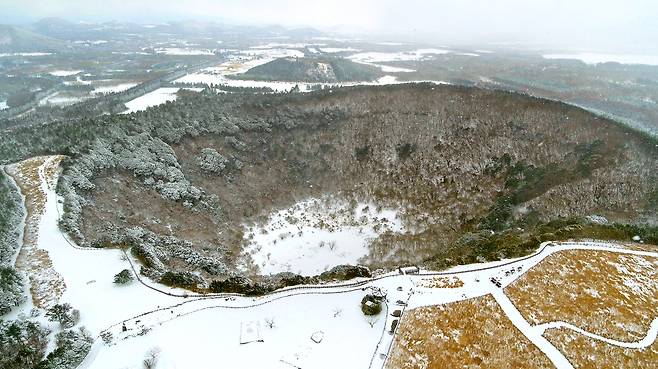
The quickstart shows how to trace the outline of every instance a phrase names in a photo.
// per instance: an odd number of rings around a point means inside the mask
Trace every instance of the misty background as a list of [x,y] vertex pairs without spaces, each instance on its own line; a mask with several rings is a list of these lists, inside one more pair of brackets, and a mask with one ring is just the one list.
[[250,1],[226,0],[196,0],[174,1],[145,0],[135,1],[113,0],[0,0],[0,24],[25,24],[47,17],[59,17],[70,21],[101,22],[112,21],[146,23],[156,23],[176,21],[195,21],[253,25],[281,25],[289,27],[311,27],[339,34],[359,35],[366,37],[441,43],[449,45],[472,45],[495,44],[528,49],[547,48],[569,50],[647,54],[658,54],[658,21],[658,2],[649,0],[614,1],[610,0],[557,0],[543,1],[509,0],[490,1],[484,0],[451,1],[397,0],[330,1],[288,0],[254,0]]

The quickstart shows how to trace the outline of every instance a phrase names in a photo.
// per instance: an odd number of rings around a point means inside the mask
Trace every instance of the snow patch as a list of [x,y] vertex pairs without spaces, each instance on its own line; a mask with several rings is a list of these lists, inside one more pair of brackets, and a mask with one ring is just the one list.
[[159,48],[155,49],[156,53],[160,54],[180,56],[195,55],[214,55],[214,51],[207,49],[200,49],[178,48]]
[[83,71],[81,70],[55,70],[57,71],[52,71],[48,73],[54,76],[63,77],[75,75]]
[[123,113],[126,114],[147,109],[148,107],[155,106],[162,104],[166,102],[175,100],[177,97],[176,93],[179,91],[179,88],[163,87],[136,98],[124,104],[129,109]]
[[51,55],[54,53],[42,52],[22,52],[17,53],[0,53],[0,57],[20,56],[46,56]]
[[92,92],[92,94],[102,94],[120,92],[127,90],[133,87],[138,85],[138,83],[120,83],[120,84],[101,86],[95,88]]
[[353,54],[347,58],[357,62],[375,63],[395,61],[414,61],[426,59],[430,55],[438,55],[451,53],[451,50],[429,48],[427,49],[420,49],[412,51],[389,53],[381,52],[369,52]]
[[386,232],[403,232],[403,227],[394,209],[379,209],[372,203],[351,204],[345,201],[325,197],[308,199],[298,203],[289,208],[275,212],[271,215],[266,223],[246,228],[244,238],[250,242],[245,252],[259,268],[262,274],[275,274],[281,272],[291,272],[307,276],[317,275],[337,265],[346,264],[356,265],[362,257],[369,255],[368,245],[371,240]]
[[305,48],[309,46],[323,46],[327,44],[319,44],[315,43],[311,44],[305,43],[269,43],[267,44],[252,46],[251,45],[250,49],[267,49],[282,48],[301,49]]
[[332,53],[351,52],[357,52],[361,51],[360,49],[356,49],[351,47],[342,48],[336,47],[329,47],[327,48],[320,48],[319,50],[325,53]]
[[285,49],[275,48],[273,49],[256,49],[242,50],[238,52],[239,54],[253,56],[257,56],[267,58],[273,58],[294,57],[301,58],[305,55],[302,51],[291,49]]

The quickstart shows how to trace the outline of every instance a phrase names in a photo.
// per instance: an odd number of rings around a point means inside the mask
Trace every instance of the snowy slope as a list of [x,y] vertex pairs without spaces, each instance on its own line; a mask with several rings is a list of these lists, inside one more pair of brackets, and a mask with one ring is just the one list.
[[[224,295],[201,297],[161,286],[156,291],[152,281],[136,281],[124,287],[112,284],[113,275],[130,266],[120,250],[81,249],[69,241],[59,230],[57,224],[61,204],[54,191],[55,179],[46,180],[45,164],[40,171],[43,189],[47,195],[45,211],[40,223],[38,246],[49,253],[55,270],[64,278],[66,289],[59,302],[68,302],[81,311],[81,325],[86,326],[97,339],[81,368],[142,368],[145,355],[156,347],[160,350],[158,368],[381,368],[384,364],[394,337],[388,331],[394,318],[388,314],[393,310],[440,304],[490,294],[494,297],[513,324],[541,350],[559,368],[572,368],[562,354],[541,335],[547,327],[566,326],[562,321],[533,326],[523,317],[505,294],[502,289],[549,255],[564,250],[603,250],[638,255],[658,257],[658,253],[623,249],[617,245],[598,242],[544,243],[536,253],[524,258],[456,267],[442,272],[421,271],[419,275],[403,275],[393,272],[374,278],[319,286],[292,287],[258,298]],[[360,301],[371,287],[386,292],[387,302],[382,313],[374,318],[366,318],[360,310]],[[624,347],[645,347],[655,339],[658,324],[655,319],[645,339],[636,343],[605,341]],[[437,277],[448,277],[453,281],[461,281],[453,288],[427,288],[426,280]],[[249,336],[257,340],[245,339],[245,326],[253,328]],[[99,337],[102,331],[110,334],[109,344]],[[605,339],[583,331],[590,339]],[[311,337],[322,339],[318,344]],[[56,157],[49,157],[46,164]]]

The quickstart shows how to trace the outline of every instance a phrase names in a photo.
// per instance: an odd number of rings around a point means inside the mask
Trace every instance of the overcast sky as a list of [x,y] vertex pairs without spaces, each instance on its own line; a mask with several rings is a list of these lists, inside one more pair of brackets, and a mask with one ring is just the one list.
[[320,29],[347,32],[359,31],[405,39],[431,40],[449,44],[522,43],[531,46],[552,45],[565,48],[576,48],[597,51],[616,51],[658,53],[658,0],[392,0],[148,0],[0,0],[0,21],[4,23],[24,22],[44,17],[61,17],[70,20],[100,21],[115,20],[123,21],[154,22],[195,19],[207,21],[212,20],[234,23],[263,24],[279,24],[287,26],[312,26]]

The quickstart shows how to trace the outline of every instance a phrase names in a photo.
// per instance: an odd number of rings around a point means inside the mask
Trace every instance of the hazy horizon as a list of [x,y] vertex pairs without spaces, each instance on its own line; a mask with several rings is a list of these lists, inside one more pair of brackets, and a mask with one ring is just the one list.
[[409,0],[354,1],[338,0],[330,2],[286,0],[240,2],[235,0],[221,1],[204,0],[174,1],[163,4],[155,0],[130,1],[114,0],[49,0],[3,0],[0,23],[12,24],[32,22],[45,17],[57,17],[72,21],[102,22],[115,20],[142,23],[194,20],[253,25],[281,25],[289,27],[313,27],[319,30],[395,39],[455,44],[512,44],[532,48],[540,47],[605,52],[627,52],[641,54],[658,53],[658,47],[654,40],[658,38],[658,4],[647,0],[633,0],[628,2],[587,0],[575,2],[563,0],[532,2],[517,0],[488,1],[482,0],[471,0],[460,2]]

